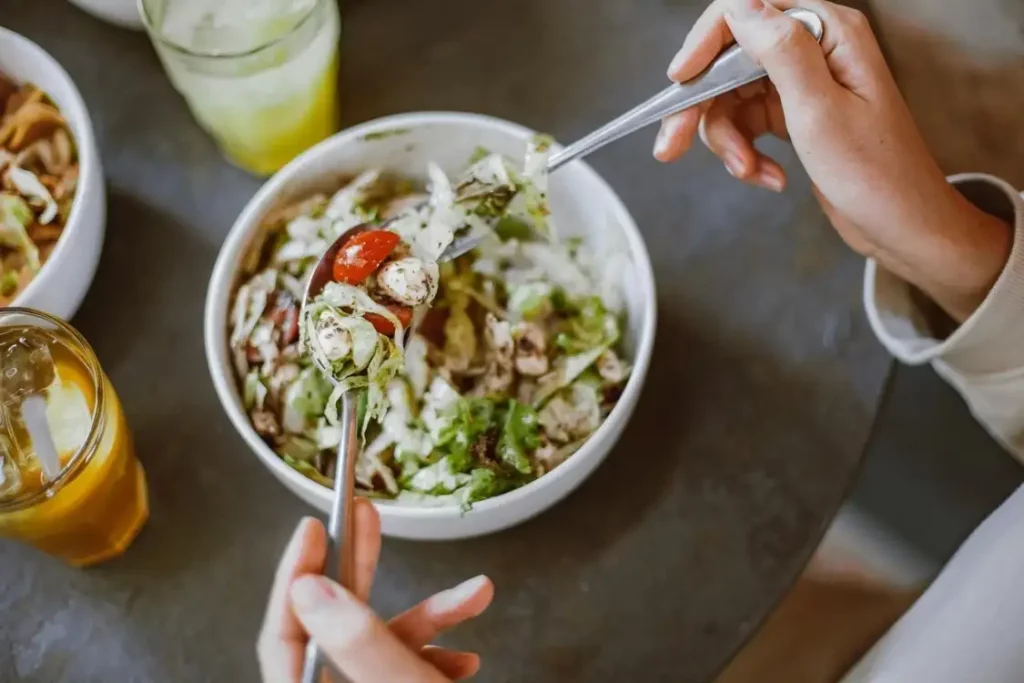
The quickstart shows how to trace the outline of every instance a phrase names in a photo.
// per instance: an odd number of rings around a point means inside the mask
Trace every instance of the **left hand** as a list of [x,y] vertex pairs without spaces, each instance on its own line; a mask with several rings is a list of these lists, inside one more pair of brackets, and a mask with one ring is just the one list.
[[[734,41],[767,70],[768,77],[664,119],[654,155],[664,163],[682,157],[698,134],[712,152],[721,157],[730,173],[741,180],[776,191],[784,189],[786,178],[781,166],[755,148],[754,141],[765,133],[791,141],[814,186],[814,191],[834,227],[851,248],[924,292],[958,322],[967,319],[984,301],[1008,260],[1013,239],[1012,227],[975,207],[947,182],[916,127],[865,16],[856,10],[823,0],[714,0],[695,24],[669,69],[669,77],[682,83],[694,77]],[[784,8],[804,7],[818,13],[825,26],[820,46],[799,23],[783,14]]]
[[480,664],[477,654],[449,650],[429,645],[440,633],[481,614],[493,599],[493,584],[482,575],[433,596],[385,623],[367,605],[381,546],[379,516],[371,502],[357,498],[354,513],[355,584],[351,592],[320,574],[327,552],[326,530],[320,521],[309,518],[302,519],[279,563],[256,650],[264,683],[300,683],[305,647],[309,637],[313,637],[336,668],[354,683],[381,683],[400,680],[412,683],[440,683],[474,676]]

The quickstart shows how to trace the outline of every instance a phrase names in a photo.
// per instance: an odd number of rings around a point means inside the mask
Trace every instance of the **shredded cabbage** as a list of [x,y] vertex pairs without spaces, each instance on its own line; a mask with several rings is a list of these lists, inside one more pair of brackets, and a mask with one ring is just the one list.
[[0,193],[0,244],[20,252],[24,255],[26,263],[33,274],[38,272],[41,266],[39,252],[36,246],[27,233],[27,229],[34,219],[31,209],[23,199],[17,196],[5,193]]
[[23,195],[37,200],[43,204],[44,208],[39,218],[40,224],[49,224],[58,214],[59,208],[49,191],[34,173],[17,166],[10,166],[7,170],[7,177],[15,188]]
[[378,303],[367,294],[364,290],[348,284],[337,282],[328,282],[319,296],[317,300],[343,310],[349,315],[360,316],[366,313],[373,313],[387,319],[395,328],[394,336],[400,352],[404,351],[404,328],[398,318],[386,307]]

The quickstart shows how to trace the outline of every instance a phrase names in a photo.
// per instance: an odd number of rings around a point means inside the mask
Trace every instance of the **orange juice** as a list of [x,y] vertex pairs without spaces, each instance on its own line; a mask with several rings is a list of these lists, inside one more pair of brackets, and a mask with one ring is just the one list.
[[[0,309],[0,536],[19,539],[78,566],[98,563],[122,553],[132,542],[149,515],[144,473],[134,454],[131,437],[118,397],[85,340],[69,326],[47,315],[23,309]],[[45,398],[45,425],[50,437],[41,439],[26,419],[26,402],[32,395]],[[48,467],[42,451],[49,448],[56,452],[51,461],[58,465]],[[39,364],[34,370],[25,370],[28,362]]]

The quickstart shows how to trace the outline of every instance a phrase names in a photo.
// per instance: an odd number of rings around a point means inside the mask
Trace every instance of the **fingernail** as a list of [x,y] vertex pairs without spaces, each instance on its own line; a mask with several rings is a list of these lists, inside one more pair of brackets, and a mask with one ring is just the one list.
[[726,13],[729,17],[742,21],[746,21],[759,18],[764,7],[763,0],[737,0],[729,3]]
[[762,171],[760,180],[763,186],[772,191],[778,193],[783,191],[784,187],[784,179],[775,168],[767,168]]
[[667,71],[669,78],[673,78],[674,74],[682,67],[688,56],[689,51],[685,43],[683,47],[678,51],[671,61]]
[[743,171],[743,161],[739,156],[731,152],[726,152],[723,157],[726,168],[729,173],[735,177],[739,178]]
[[481,575],[470,579],[452,588],[439,593],[430,599],[429,607],[431,612],[438,614],[450,612],[456,609],[469,599],[486,584],[488,580],[486,576]]
[[669,144],[669,133],[667,123],[663,121],[657,134],[654,149],[654,154],[656,157],[660,157],[668,152]]
[[291,598],[296,609],[305,612],[317,611],[336,599],[337,594],[331,581],[323,577],[312,575],[307,575],[297,579],[291,586]]

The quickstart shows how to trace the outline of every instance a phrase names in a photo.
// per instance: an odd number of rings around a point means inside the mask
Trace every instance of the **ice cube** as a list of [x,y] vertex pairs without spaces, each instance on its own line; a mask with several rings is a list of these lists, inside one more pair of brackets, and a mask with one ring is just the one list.
[[56,368],[48,346],[49,339],[43,335],[25,331],[0,335],[0,403],[7,406],[14,406],[19,404],[28,396],[41,393],[55,382],[57,378]]
[[87,399],[82,388],[74,381],[66,381],[60,386],[54,386],[49,389],[46,396],[46,418],[54,445],[58,453],[63,456],[77,452],[87,441],[92,425],[92,413]]

